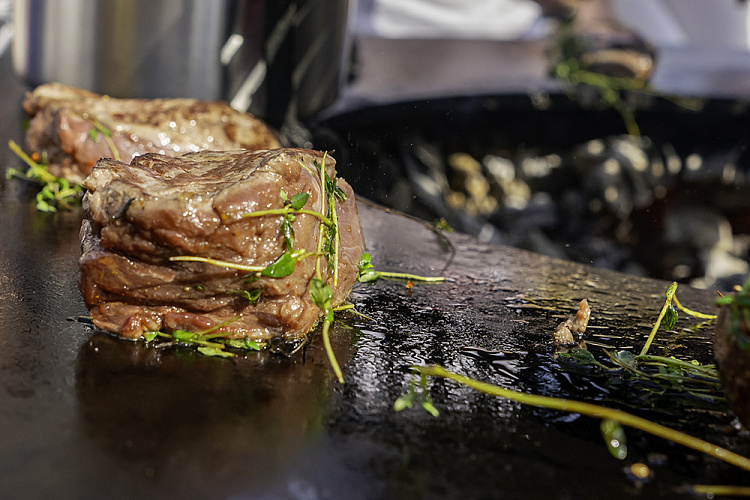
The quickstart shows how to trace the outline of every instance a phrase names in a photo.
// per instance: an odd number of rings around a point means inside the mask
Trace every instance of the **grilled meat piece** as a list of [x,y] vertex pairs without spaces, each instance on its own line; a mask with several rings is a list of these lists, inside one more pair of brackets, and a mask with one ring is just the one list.
[[747,300],[750,295],[750,278],[743,287],[736,287],[733,296],[726,295],[724,299],[731,298],[732,303],[720,305],[715,323],[713,340],[714,354],[721,383],[728,404],[732,411],[746,428],[750,429],[750,343],[748,339],[750,335],[750,322],[748,318],[750,311]]
[[29,153],[37,153],[48,162],[50,174],[80,183],[90,172],[100,158],[113,158],[128,162],[138,154],[157,153],[173,156],[203,150],[252,150],[278,148],[281,144],[268,127],[252,115],[235,111],[225,103],[201,101],[193,99],[117,99],[58,83],[40,85],[27,96],[23,105],[30,118],[25,140],[25,150]]
[[[310,194],[303,208],[321,213],[325,199],[319,176],[324,154],[302,149],[278,149],[265,151],[199,152],[176,157],[154,154],[138,155],[129,165],[109,159],[100,160],[84,184],[88,191],[83,200],[86,216],[81,231],[80,288],[95,325],[128,338],[138,338],[146,331],[203,331],[230,320],[235,320],[216,330],[229,336],[265,339],[273,337],[296,338],[308,333],[318,320],[322,310],[313,304],[308,288],[319,261],[322,277],[332,287],[334,304],[342,303],[351,291],[365,245],[352,189],[342,178],[337,181],[347,200],[335,202],[340,243],[337,283],[324,257],[311,256],[297,261],[293,274],[276,278],[205,262],[169,260],[175,256],[191,256],[262,268],[276,261],[287,249],[280,215],[245,217],[248,213],[284,207],[281,190],[290,197],[301,192]],[[317,251],[321,219],[311,214],[296,214],[291,225],[294,231],[293,250]],[[244,291],[262,290],[258,303],[250,303]],[[329,177],[334,178],[335,160],[327,156],[325,167]]]

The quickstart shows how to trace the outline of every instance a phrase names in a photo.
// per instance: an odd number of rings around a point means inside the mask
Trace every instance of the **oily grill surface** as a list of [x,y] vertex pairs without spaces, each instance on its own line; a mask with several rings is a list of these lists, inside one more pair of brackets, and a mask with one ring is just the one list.
[[[548,344],[552,330],[587,297],[593,311],[587,339],[618,348],[640,349],[660,308],[668,283],[638,278],[546,258],[452,233],[447,241],[419,222],[360,203],[360,214],[373,263],[379,269],[449,277],[447,284],[416,284],[409,290],[402,281],[356,285],[351,299],[370,320],[342,315],[332,332],[333,346],[344,369],[345,384],[335,383],[319,337],[293,355],[267,351],[234,360],[203,357],[185,349],[157,349],[113,339],[74,319],[87,313],[77,286],[81,211],[52,215],[35,212],[33,191],[3,177],[0,186],[0,494],[4,498],[263,498],[671,498],[686,484],[749,484],[747,474],[690,450],[627,428],[629,456],[621,462],[608,455],[594,419],[524,407],[439,380],[428,382],[439,418],[417,408],[395,413],[392,403],[408,389],[411,365],[433,363],[500,386],[528,392],[597,402],[632,412],[749,455],[750,445],[722,404],[702,407],[677,396],[650,400],[562,368]],[[697,330],[683,317],[677,325],[678,336],[659,335],[651,352],[711,362],[710,327]],[[0,78],[0,145],[22,140],[20,103],[25,89],[12,78]],[[681,286],[677,292],[685,306],[709,312],[714,295]],[[625,470],[636,462],[649,464],[651,475],[647,481],[636,481]],[[3,170],[21,164],[4,145],[0,149]]]
[[[155,498],[191,496],[205,498],[533,498],[675,496],[683,484],[747,484],[747,476],[728,465],[628,428],[630,455],[620,462],[609,455],[599,434],[599,421],[585,417],[524,407],[442,381],[429,381],[438,418],[416,408],[395,413],[393,401],[407,391],[411,365],[434,363],[501,386],[529,392],[593,401],[627,410],[747,454],[750,447],[721,405],[708,409],[658,408],[562,370],[547,343],[552,330],[586,296],[593,309],[589,332],[603,343],[640,348],[660,308],[667,284],[550,259],[506,247],[487,245],[460,234],[440,235],[421,223],[360,201],[360,213],[370,253],[378,269],[449,277],[446,284],[415,284],[410,290],[402,281],[356,285],[351,299],[370,320],[342,315],[333,332],[334,347],[344,370],[345,384],[335,383],[319,337],[294,354],[263,352],[232,360],[202,357],[187,349],[159,349],[108,337],[71,318],[87,314],[77,288],[80,211],[52,215],[35,212],[32,194],[13,182],[6,182],[2,194],[0,264],[0,425],[0,488],[5,498]],[[710,362],[710,335],[702,330],[684,334],[687,319],[679,321],[680,342],[656,339],[655,349]],[[700,309],[711,307],[711,293],[680,287],[681,302]],[[634,481],[624,470],[635,462],[647,463],[653,473],[647,482]]]

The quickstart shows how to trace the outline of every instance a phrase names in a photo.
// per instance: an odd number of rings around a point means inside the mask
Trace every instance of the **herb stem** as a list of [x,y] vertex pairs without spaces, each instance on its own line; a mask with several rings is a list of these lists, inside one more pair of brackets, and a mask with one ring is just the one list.
[[673,282],[668,289],[666,293],[666,300],[655,323],[649,336],[640,353],[641,356],[645,355],[654,339],[661,323],[669,308],[678,286],[676,282]]
[[681,310],[687,314],[697,318],[704,319],[714,319],[718,316],[698,312],[689,309],[683,306],[680,302],[675,294],[673,298],[673,301],[676,307]]
[[218,337],[226,334],[223,333],[218,333],[211,335],[212,333],[219,329],[240,319],[240,316],[236,316],[202,331],[194,333],[200,336],[204,339],[208,339]]
[[320,213],[312,210],[303,209],[297,210],[290,210],[286,208],[281,208],[279,209],[270,209],[251,212],[246,213],[241,216],[243,218],[257,217],[275,215],[283,215],[292,214],[297,215],[304,214],[313,216],[321,220],[321,222],[327,226],[331,226],[332,222],[326,217]]
[[36,162],[20,148],[20,146],[12,140],[10,140],[9,145],[10,149],[30,167],[37,170],[36,174],[39,175],[40,180],[46,183],[52,183],[58,179],[51,174],[44,168]]
[[334,266],[333,287],[337,286],[338,279],[339,259],[340,238],[338,226],[338,220],[335,201],[335,193],[330,193],[330,197],[331,219],[335,233],[334,238]]
[[[326,194],[325,174],[326,152],[323,157],[320,168],[320,190],[321,188],[320,199],[321,202],[320,215],[325,213],[327,193]],[[324,227],[322,221],[319,226],[318,239],[317,252],[322,253],[323,235]],[[322,280],[320,261],[322,257],[318,257],[316,264],[316,277]]]
[[422,374],[449,379],[466,386],[493,396],[509,399],[526,405],[575,413],[602,419],[610,419],[619,423],[651,434],[704,453],[750,472],[750,459],[737,454],[731,451],[703,440],[617,409],[608,408],[590,403],[559,398],[524,393],[500,387],[463,376],[433,365],[415,368]]
[[314,171],[300,160],[298,160],[298,162],[303,169],[307,171],[310,175],[314,177],[316,175]]
[[105,141],[113,155],[113,159],[120,162],[121,158],[119,152],[111,136],[111,131],[104,127],[98,119],[92,118],[90,121],[96,129],[96,130],[104,135]]
[[217,266],[240,270],[250,272],[259,272],[263,271],[264,267],[258,266],[252,266],[214,259],[197,256],[173,256],[169,258],[170,261],[199,262],[211,264]]
[[382,278],[389,279],[387,278],[396,279],[405,279],[414,281],[427,282],[443,282],[447,279],[441,276],[435,277],[426,277],[405,273],[376,271]]
[[343,374],[332,347],[330,339],[329,332],[331,321],[326,317],[323,324],[322,331],[322,335],[326,352],[330,363],[339,383],[343,383],[344,381]]
[[693,493],[699,495],[706,495],[706,498],[712,498],[716,496],[725,496],[738,497],[742,496],[746,497],[750,497],[750,487],[746,486],[722,485],[692,485],[685,488]]
[[[214,259],[197,256],[173,256],[168,259],[171,261],[198,262],[208,263],[212,265],[250,272],[261,272],[267,268],[265,267],[240,264]],[[293,254],[294,261],[298,261],[310,257],[315,257],[323,254],[316,252],[296,251]]]
[[646,355],[639,355],[636,359],[640,362],[654,364],[673,365],[683,369],[702,373],[704,375],[711,378],[718,379],[715,367],[712,365],[698,365],[675,358],[668,358],[660,356]]

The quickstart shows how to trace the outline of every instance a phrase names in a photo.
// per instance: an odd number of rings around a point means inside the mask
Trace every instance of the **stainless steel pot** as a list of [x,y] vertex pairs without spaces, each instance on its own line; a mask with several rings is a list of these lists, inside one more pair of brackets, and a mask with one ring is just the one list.
[[14,0],[13,70],[31,85],[57,81],[118,97],[192,97],[211,100],[226,100],[240,110],[250,110],[261,116],[272,115],[279,120],[313,114],[331,103],[337,94],[344,68],[349,1],[345,0],[107,0]]
[[218,55],[225,40],[229,1],[176,0],[115,0],[104,2],[93,0],[16,0],[14,6],[14,29],[13,63],[15,72],[32,85],[57,81],[116,96],[163,97],[189,96],[208,99],[221,98],[222,70]]

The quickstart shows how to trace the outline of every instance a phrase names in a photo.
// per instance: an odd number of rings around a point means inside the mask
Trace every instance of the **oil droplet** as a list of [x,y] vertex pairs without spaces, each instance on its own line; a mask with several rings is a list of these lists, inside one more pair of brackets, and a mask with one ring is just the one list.
[[640,463],[635,463],[630,466],[630,473],[636,478],[640,480],[644,480],[649,478],[650,474],[650,469],[646,464]]

